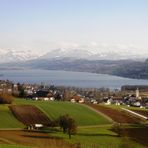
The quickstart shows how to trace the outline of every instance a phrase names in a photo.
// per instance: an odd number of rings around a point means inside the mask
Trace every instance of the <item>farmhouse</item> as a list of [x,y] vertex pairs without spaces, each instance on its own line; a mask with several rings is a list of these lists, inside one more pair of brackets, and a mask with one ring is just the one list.
[[8,94],[12,94],[12,89],[13,83],[7,80],[6,81],[4,80],[0,80],[0,92],[3,92]]
[[39,100],[50,101],[48,100],[54,101],[55,99],[54,100],[54,95],[49,91],[44,90],[40,90],[38,91],[34,94],[33,95],[33,100]]
[[118,105],[124,104],[124,99],[121,97],[115,97],[111,96],[113,97],[107,99],[107,101],[105,98],[105,105],[109,105],[113,104]]
[[37,130],[45,126],[42,124],[31,124],[27,126],[28,131],[29,130],[32,130],[37,129]]
[[85,102],[84,98],[80,95],[79,94],[75,94],[70,101],[73,103],[77,102],[80,103],[84,103]]

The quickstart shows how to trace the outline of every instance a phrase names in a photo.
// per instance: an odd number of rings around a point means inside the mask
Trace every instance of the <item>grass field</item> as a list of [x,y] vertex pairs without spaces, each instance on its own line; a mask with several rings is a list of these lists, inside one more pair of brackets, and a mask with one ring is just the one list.
[[[10,144],[2,144],[0,145],[0,148],[34,148],[29,146],[22,146],[22,145],[10,145]],[[35,148],[35,147],[34,147]]]
[[129,137],[118,137],[118,135],[110,130],[111,128],[111,126],[106,126],[102,127],[86,127],[80,128],[79,127],[78,132],[75,136],[74,135],[70,141],[68,138],[68,136],[60,132],[52,133],[51,134],[51,135],[64,138],[67,141],[71,143],[76,143],[82,148],[118,148],[122,147],[131,148],[145,148],[147,147],[143,145],[131,140]]
[[[66,148],[74,148],[78,147],[85,148],[120,148],[124,147],[129,148],[145,148],[147,147],[146,143],[142,146],[142,141],[137,138],[134,137],[132,141],[132,137],[127,135],[126,137],[122,136],[120,137],[115,133],[111,130],[111,126],[107,125],[109,126],[91,127],[82,127],[78,128],[78,131],[76,135],[72,136],[72,139],[69,139],[67,134],[63,134],[58,127],[57,129],[56,127],[55,131],[52,129],[45,132],[35,132],[15,131],[11,131],[5,132],[7,131],[1,131],[0,134],[3,138],[7,138],[9,140],[14,143],[18,143],[19,145],[20,146],[14,145],[12,145],[12,148],[25,148],[21,145],[35,146],[33,147],[50,148],[48,147],[54,148],[59,148],[57,147]],[[6,148],[11,148],[11,145],[5,145]],[[135,130],[130,133],[135,133],[136,128],[132,128]],[[139,136],[139,137],[144,138],[146,138],[146,136],[144,137],[140,135]],[[4,145],[0,145],[3,148]],[[139,131],[140,130],[136,131],[139,132]],[[142,134],[142,132],[139,133]]]
[[31,104],[35,105],[39,108],[51,119],[55,119],[59,117],[61,115],[68,114],[74,118],[77,124],[77,125],[82,126],[94,125],[105,124],[109,124],[110,122],[105,118],[100,115],[99,115],[95,112],[91,110],[86,107],[79,104],[76,104],[68,102],[51,102],[39,101],[23,100],[18,99],[13,103],[18,104]]
[[24,127],[23,124],[20,123],[13,115],[9,109],[7,105],[0,105],[0,128],[20,128]]
[[[47,133],[39,133],[41,132],[33,133],[25,133],[22,131],[1,131],[0,137],[4,138],[12,142],[20,145],[10,145],[5,143],[0,143],[0,148],[26,148],[21,145],[42,146],[44,142],[44,147],[46,146],[48,147],[50,142],[50,147],[54,147],[56,144],[54,143],[61,143],[60,140],[68,146],[72,144],[72,145],[83,148],[117,148],[121,147],[132,148],[144,148],[148,145],[147,142],[147,137],[145,134],[148,129],[147,128],[142,130],[134,127],[130,130],[126,130],[128,136],[123,136],[119,137],[116,133],[111,130],[111,124],[106,118],[99,115],[95,112],[86,107],[79,104],[75,104],[68,102],[52,102],[38,101],[34,101],[22,99],[16,99],[13,104],[27,104],[34,105],[44,112],[50,119],[55,119],[61,115],[68,114],[72,116],[76,121],[78,125],[77,135],[72,136],[72,139],[69,139],[67,134],[63,134],[59,129],[53,130],[48,129]],[[7,105],[0,105],[0,119],[2,119],[0,123],[0,128],[20,128],[24,126],[21,123],[17,121],[10,111]],[[139,138],[134,136],[140,134],[132,134],[137,132],[141,132]],[[111,105],[112,109],[113,108],[119,109]]]

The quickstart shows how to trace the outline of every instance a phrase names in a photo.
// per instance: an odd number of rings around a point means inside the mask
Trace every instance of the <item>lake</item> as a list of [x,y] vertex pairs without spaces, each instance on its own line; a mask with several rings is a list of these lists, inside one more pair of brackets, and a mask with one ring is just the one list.
[[113,89],[117,89],[121,88],[122,85],[148,85],[148,80],[132,79],[124,78],[110,75],[102,74],[98,74],[83,72],[70,72],[66,71],[50,70],[1,70],[0,73],[1,74],[0,78],[1,80],[5,80],[7,79],[17,83],[17,82],[24,83],[41,83],[41,82],[46,84],[62,86],[74,86],[79,87],[94,88],[98,88],[103,87]]

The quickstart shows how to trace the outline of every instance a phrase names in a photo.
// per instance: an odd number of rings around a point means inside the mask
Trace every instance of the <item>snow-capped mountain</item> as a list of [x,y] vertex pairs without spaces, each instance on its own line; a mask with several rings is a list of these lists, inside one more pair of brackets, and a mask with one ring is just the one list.
[[0,63],[5,63],[14,62],[18,62],[30,60],[39,58],[41,55],[41,54],[33,52],[29,50],[24,50],[26,51],[20,50],[14,50],[6,49],[8,50],[4,49],[0,49]]
[[148,57],[144,54],[132,52],[126,51],[125,50],[123,51],[114,50],[112,51],[94,50],[80,49],[56,49],[54,50],[53,50],[47,53],[41,57],[39,58],[46,59],[53,59],[58,58],[56,59],[63,58],[70,58],[79,59],[96,60],[112,60],[129,59],[144,59]]
[[145,59],[147,58],[147,54],[142,54],[133,52],[125,51],[114,50],[110,51],[99,50],[77,49],[58,49],[47,51],[47,53],[43,52],[37,52],[33,50],[13,50],[9,49],[5,50],[6,49],[0,49],[0,63],[1,63],[20,62],[37,59],[41,60],[48,59],[48,60],[55,59],[61,59],[65,58],[78,59],[97,60],[111,60],[136,59],[134,60],[141,59]]
[[79,49],[57,49],[53,50],[47,53],[43,56],[41,58],[49,59],[50,57],[50,59],[53,58],[66,58],[64,57],[72,58],[85,59],[93,55],[94,55],[93,51],[89,50]]

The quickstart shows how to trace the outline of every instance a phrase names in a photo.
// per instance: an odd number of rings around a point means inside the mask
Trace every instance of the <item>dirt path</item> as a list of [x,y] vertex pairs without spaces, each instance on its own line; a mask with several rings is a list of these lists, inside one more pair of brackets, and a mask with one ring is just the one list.
[[144,116],[148,117],[148,111],[144,110],[142,110],[130,109],[130,110],[140,114]]
[[148,117],[145,116],[134,111],[130,110],[126,108],[121,107],[121,109],[129,113],[130,114],[134,115],[132,116],[137,116],[138,118],[142,118],[143,119],[148,120]]

